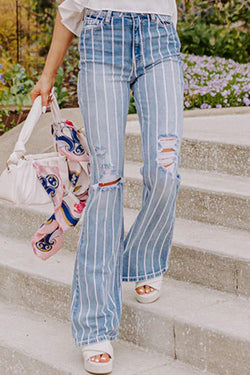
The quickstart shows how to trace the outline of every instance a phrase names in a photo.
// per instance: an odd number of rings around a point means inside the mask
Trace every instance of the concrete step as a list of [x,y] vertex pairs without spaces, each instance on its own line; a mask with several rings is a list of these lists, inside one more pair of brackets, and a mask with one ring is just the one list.
[[[181,167],[202,170],[208,170],[235,175],[250,176],[250,166],[249,162],[250,152],[250,112],[248,108],[244,108],[238,114],[236,109],[229,108],[210,113],[206,110],[196,111],[184,111],[183,136],[181,150]],[[41,117],[27,145],[27,153],[40,153],[49,151],[53,144],[50,132],[50,125],[52,121],[51,113],[47,113]],[[126,160],[141,161],[141,139],[139,122],[137,115],[128,115],[126,128],[125,151]],[[22,124],[9,131],[0,138],[0,172],[4,169],[7,160],[13,149],[22,125]],[[71,119],[79,127],[83,126],[82,120],[79,108],[62,109],[62,117]]]
[[[250,230],[250,208],[249,201],[250,195],[249,191],[250,181],[250,177],[231,176],[209,172],[178,168],[182,178],[176,206],[176,217],[193,220],[247,230]],[[140,173],[140,168],[141,164],[137,162],[127,162],[125,165],[124,175],[126,180],[124,186],[124,205],[126,208],[141,209],[142,184],[142,177]],[[8,209],[4,215],[9,216]],[[2,202],[0,201],[1,210],[2,208]]]
[[[234,175],[243,176],[250,176],[250,166],[249,162],[250,154],[250,113],[241,113],[243,114],[220,115],[189,117],[184,117],[183,134],[181,149],[181,162],[180,167],[185,168],[212,171]],[[126,147],[126,159],[132,161],[142,161],[140,124],[137,118],[132,119],[127,122],[125,143]]]
[[[123,311],[120,334],[120,338],[144,347],[158,351],[196,367],[222,375],[246,374],[250,365],[250,300],[227,293],[220,292],[189,283],[169,279],[165,279],[162,291],[162,297],[154,304],[144,305],[137,303],[133,294],[134,283],[123,283]],[[70,321],[70,295],[75,255],[71,252],[64,251],[43,262],[31,252],[28,243],[15,240],[5,239],[9,244],[8,249],[2,247],[1,266],[1,300],[21,305],[32,311],[42,312],[48,316],[63,320]]]
[[[250,238],[250,232],[221,226],[208,224],[186,219],[176,218],[173,237],[173,244],[170,256],[169,267],[166,276],[179,280],[195,283],[219,290],[250,297],[250,254],[249,250]],[[125,232],[127,233],[130,227],[138,214],[138,210],[129,209],[125,209]]]
[[[84,371],[84,366],[80,347],[76,349],[71,333],[70,322],[64,322],[48,317],[44,312],[40,313],[28,311],[18,306],[0,303],[1,319],[1,325],[5,328],[0,331],[0,366],[2,375],[31,375],[35,374],[44,375],[83,375],[88,373]],[[197,375],[206,374],[210,373],[201,371],[189,365],[185,365],[179,361],[153,351],[149,351],[130,343],[125,342],[119,339],[113,342],[115,360],[112,375],[137,375],[141,374],[150,375],[161,375],[165,374],[174,375]]]
[[[250,235],[249,231],[241,230],[184,219],[176,218],[173,237],[173,244],[171,252],[169,268],[166,275],[178,280],[193,282],[216,289],[233,293],[239,295],[250,296],[250,255],[249,251]],[[5,241],[5,237],[9,238],[30,240],[43,221],[50,216],[52,208],[48,207],[24,208],[11,206],[2,203],[0,206],[0,214],[2,219],[0,227],[0,242],[2,246],[6,242],[7,247],[5,251],[7,254],[9,243]],[[76,251],[81,225],[80,223],[73,229],[64,234],[64,248],[74,252]],[[125,228],[125,235],[127,234],[138,213],[138,210],[124,208]],[[29,252],[33,251],[29,243]]]
[[[177,201],[176,212],[177,217],[220,225],[249,230],[250,228],[250,212],[249,207],[250,195],[249,191],[250,181],[250,177],[232,176],[210,172],[178,168],[182,179]],[[141,164],[137,162],[126,162],[124,173],[126,180],[124,187],[124,205],[129,208],[140,209],[141,205],[142,187],[142,177],[140,173]]]

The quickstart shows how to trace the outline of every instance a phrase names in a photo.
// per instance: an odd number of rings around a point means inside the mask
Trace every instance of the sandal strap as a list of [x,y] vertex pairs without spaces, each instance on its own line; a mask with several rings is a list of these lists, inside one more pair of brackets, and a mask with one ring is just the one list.
[[85,359],[88,359],[93,356],[108,353],[112,359],[114,356],[113,348],[110,342],[111,341],[100,341],[102,342],[86,345],[82,347],[82,352]]
[[135,289],[137,289],[139,287],[147,285],[159,291],[160,290],[163,278],[163,277],[161,274],[160,276],[152,279],[136,282],[136,286]]

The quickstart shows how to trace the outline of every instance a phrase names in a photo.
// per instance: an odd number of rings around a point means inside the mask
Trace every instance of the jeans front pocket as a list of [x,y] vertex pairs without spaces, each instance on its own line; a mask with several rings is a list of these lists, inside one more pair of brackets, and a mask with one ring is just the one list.
[[171,16],[169,15],[160,14],[156,14],[156,20],[158,24],[159,25],[163,27],[170,27],[172,24]]
[[99,15],[91,14],[86,14],[86,15],[83,20],[83,24],[82,25],[83,31],[94,30],[101,28],[101,25],[104,23],[105,17]]

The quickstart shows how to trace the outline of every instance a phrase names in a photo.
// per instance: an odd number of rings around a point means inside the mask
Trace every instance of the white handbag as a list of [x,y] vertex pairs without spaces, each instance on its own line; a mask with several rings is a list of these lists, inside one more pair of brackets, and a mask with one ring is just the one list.
[[[61,178],[65,186],[68,187],[69,182],[68,177],[68,168],[65,156],[61,156],[58,152],[39,154],[30,154],[26,155],[25,145],[28,141],[34,128],[42,114],[41,95],[35,100],[27,118],[23,126],[13,152],[10,156],[7,162],[7,167],[0,176],[0,199],[16,205],[44,205],[52,202],[49,195],[48,195],[37,177],[36,170],[33,165],[34,161],[38,161],[41,166],[55,166],[59,168]],[[61,121],[59,106],[53,94],[53,100],[51,104],[51,108],[54,121]]]

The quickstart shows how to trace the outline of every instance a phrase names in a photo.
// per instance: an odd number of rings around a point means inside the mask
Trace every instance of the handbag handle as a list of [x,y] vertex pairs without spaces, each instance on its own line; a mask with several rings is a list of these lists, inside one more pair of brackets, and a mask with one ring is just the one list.
[[[15,145],[13,153],[10,156],[7,162],[7,167],[9,170],[9,164],[17,164],[20,159],[24,157],[26,150],[25,146],[29,139],[32,133],[42,114],[42,109],[41,96],[38,96],[35,100],[27,117],[24,123],[20,133],[17,141]],[[55,122],[61,122],[60,109],[54,94],[54,86],[51,93],[51,110],[54,123]]]
[[54,93],[54,87],[52,88],[50,99],[51,97],[51,102],[50,106],[53,119],[54,123],[60,123],[62,121],[60,108],[57,101],[56,97]]

